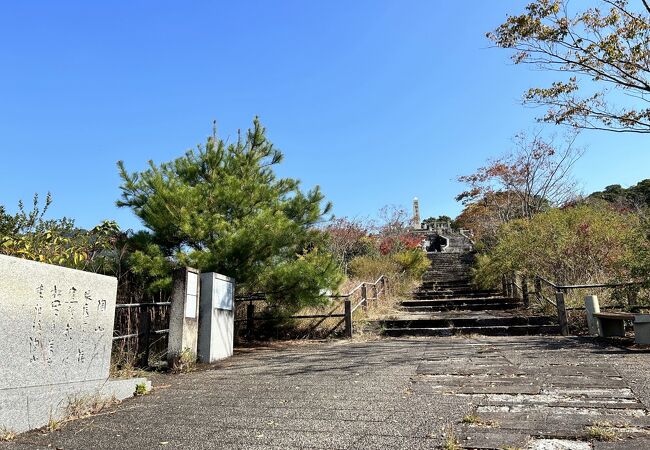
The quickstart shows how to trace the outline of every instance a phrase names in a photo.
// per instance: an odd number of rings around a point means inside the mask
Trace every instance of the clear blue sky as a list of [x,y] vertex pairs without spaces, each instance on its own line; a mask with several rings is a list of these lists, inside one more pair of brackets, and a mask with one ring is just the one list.
[[[81,226],[90,226],[105,218],[116,219],[124,228],[141,226],[130,212],[113,206],[120,193],[115,161],[123,159],[130,170],[141,169],[149,159],[166,162],[202,141],[210,133],[212,120],[217,119],[221,136],[232,136],[259,114],[274,143],[286,153],[280,174],[301,178],[305,187],[319,184],[339,215],[372,216],[384,204],[410,205],[413,195],[421,199],[422,215],[457,214],[461,208],[452,198],[462,188],[453,180],[508,149],[512,134],[535,126],[533,117],[540,112],[521,107],[518,99],[526,88],[549,80],[548,75],[510,64],[507,51],[490,48],[484,34],[502,22],[506,14],[521,11],[524,2],[357,1],[107,1],[36,1],[4,2],[0,10],[0,153],[1,157],[0,202],[13,209],[19,198],[29,201],[34,192],[53,192],[52,217],[70,216]],[[586,193],[614,183],[628,185],[650,176],[650,150],[647,137],[601,133],[584,133],[580,141],[589,148],[576,171]]]

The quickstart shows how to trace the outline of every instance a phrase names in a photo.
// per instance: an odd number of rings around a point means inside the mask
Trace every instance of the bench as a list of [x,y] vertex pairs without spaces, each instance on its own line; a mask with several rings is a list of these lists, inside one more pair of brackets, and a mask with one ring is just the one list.
[[599,312],[593,313],[593,317],[597,319],[599,326],[599,336],[604,337],[625,336],[625,321],[633,321],[635,337],[635,343],[642,344],[650,344],[650,314],[639,314],[620,312]]

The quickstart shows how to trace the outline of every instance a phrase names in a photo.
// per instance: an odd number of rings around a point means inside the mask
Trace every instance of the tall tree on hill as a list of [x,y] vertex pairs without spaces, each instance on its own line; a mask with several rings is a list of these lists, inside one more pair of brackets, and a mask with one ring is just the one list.
[[468,189],[456,196],[456,200],[462,202],[466,208],[456,220],[459,226],[473,229],[478,239],[494,234],[500,225],[514,219],[523,218],[528,219],[552,206],[559,206],[576,197],[576,185],[571,173],[573,165],[582,156],[583,151],[575,146],[575,134],[571,134],[563,143],[545,139],[539,134],[531,136],[521,133],[514,138],[515,149],[510,153],[491,161],[471,175],[459,176],[458,180],[468,185]]
[[[650,133],[650,3],[646,0],[635,0],[634,4],[627,0],[602,0],[594,7],[571,10],[582,3],[565,0],[535,0],[527,6],[524,14],[509,16],[505,22],[487,35],[497,46],[514,50],[512,58],[515,64],[531,64],[540,69],[568,74],[566,78],[553,82],[549,87],[533,87],[524,94],[524,103],[549,107],[541,120],[548,122],[569,125],[579,128],[626,132]],[[626,94],[615,99],[617,91]]]
[[340,273],[332,256],[325,252],[325,235],[314,227],[331,208],[329,202],[323,206],[324,197],[318,187],[303,193],[297,179],[276,177],[273,169],[282,161],[282,154],[269,142],[259,121],[255,119],[253,127],[230,145],[213,135],[205,144],[172,161],[158,165],[150,162],[148,170],[131,174],[119,162],[122,196],[118,206],[131,208],[149,230],[165,256],[206,271],[214,271],[233,277],[245,291],[267,291],[276,302],[295,307],[319,301],[323,290],[336,289],[340,281]]
[[616,205],[621,208],[626,208],[640,211],[650,209],[650,179],[645,179],[635,185],[625,188],[618,184],[608,186],[602,191],[591,193],[588,198],[605,200]]

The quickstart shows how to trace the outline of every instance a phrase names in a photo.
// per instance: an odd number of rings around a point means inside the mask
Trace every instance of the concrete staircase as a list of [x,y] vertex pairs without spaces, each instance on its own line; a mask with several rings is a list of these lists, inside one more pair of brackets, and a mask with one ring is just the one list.
[[448,240],[448,244],[443,251],[445,252],[464,253],[472,250],[473,246],[472,242],[469,238],[458,231],[449,229],[449,230],[440,232],[440,235],[444,237]]
[[493,335],[530,335],[559,334],[559,327],[553,317],[533,315],[521,308],[522,304],[519,299],[505,297],[498,291],[476,289],[470,282],[470,270],[473,259],[472,253],[449,252],[451,253],[428,253],[432,266],[423,276],[421,286],[413,293],[412,298],[402,301],[400,306],[401,312],[398,317],[381,321],[382,333],[388,336],[403,336],[407,335],[428,336],[445,336],[470,334]]

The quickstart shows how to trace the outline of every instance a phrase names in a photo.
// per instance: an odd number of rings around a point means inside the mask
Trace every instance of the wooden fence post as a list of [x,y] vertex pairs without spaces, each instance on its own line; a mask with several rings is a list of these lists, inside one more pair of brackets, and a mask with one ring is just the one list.
[[627,300],[628,302],[628,306],[636,306],[637,304],[638,295],[638,291],[633,288],[629,288],[626,294]]
[[150,340],[151,325],[150,322],[150,311],[148,306],[139,306],[140,320],[140,326],[138,330],[138,348],[137,352],[138,358],[138,365],[141,367],[148,367]]
[[558,318],[560,329],[561,335],[565,336],[569,335],[568,321],[565,303],[565,293],[557,290],[556,295],[556,305],[558,314]]
[[598,319],[593,315],[600,312],[600,308],[598,299],[597,295],[586,295],[584,301],[585,307],[588,327],[590,335],[600,335],[600,324]]
[[528,279],[527,275],[523,274],[521,278],[522,296],[523,304],[525,308],[529,308],[529,304],[530,304],[529,300],[528,283]]
[[542,294],[541,290],[542,290],[541,280],[539,276],[535,276],[534,283],[535,293],[537,301],[541,304],[542,298]]
[[366,310],[367,312],[368,306],[367,287],[365,283],[362,283],[361,288],[361,296],[362,306],[365,312]]
[[254,322],[254,317],[255,305],[251,302],[247,305],[246,314],[246,333],[249,338],[252,334],[253,332]]
[[351,301],[348,297],[344,302],[344,306],[345,314],[344,318],[345,326],[345,336],[351,339],[353,333],[352,324],[352,316]]

